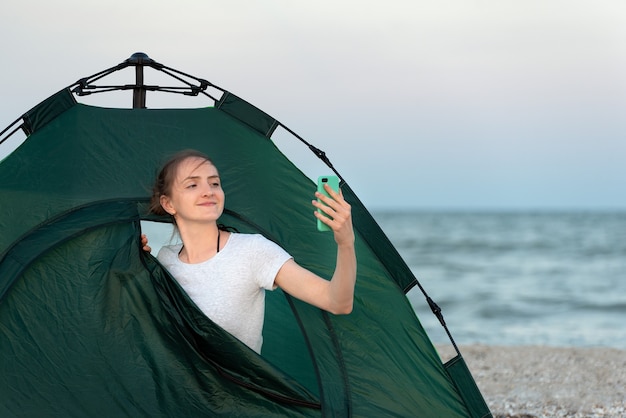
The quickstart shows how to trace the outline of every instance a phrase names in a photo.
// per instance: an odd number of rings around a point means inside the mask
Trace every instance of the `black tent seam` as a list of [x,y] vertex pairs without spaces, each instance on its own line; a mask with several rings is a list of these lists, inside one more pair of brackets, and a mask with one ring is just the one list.
[[[0,263],[4,260],[8,253],[20,242],[32,235],[37,233],[38,230],[44,227],[55,223],[73,213],[88,208],[108,203],[134,203],[147,203],[151,199],[144,197],[139,198],[135,197],[136,198],[114,198],[95,201],[73,207],[41,222],[37,224],[13,241],[1,255],[0,253]],[[138,218],[143,219],[143,215],[137,214]]]
[[214,362],[209,360],[207,356],[201,356],[207,361],[214,365],[219,374],[226,379],[240,386],[244,387],[268,397],[284,403],[315,409],[321,409],[321,403],[312,403],[295,399],[277,394],[277,393],[266,391],[259,387],[240,380],[225,372],[221,367],[217,366]]
[[[318,388],[320,395],[320,400],[324,400],[324,388],[321,381],[319,368],[312,345],[301,318],[297,310],[293,301],[293,297],[288,294],[284,292],[283,293],[290,307],[303,336],[310,356],[312,360],[313,367],[316,375],[316,379],[318,384]],[[324,413],[324,408],[320,405],[323,415]]]
[[350,394],[350,385],[345,371],[346,369],[345,361],[343,355],[336,333],[333,326],[328,312],[322,311],[323,318],[327,326],[331,340],[335,349],[335,353],[338,359],[338,363],[340,364],[343,387],[344,393],[346,394],[346,398],[345,398],[347,417],[352,417],[352,404]]
[[[137,215],[123,219],[118,219],[111,221],[96,224],[92,224],[72,234],[66,236],[62,239],[54,243],[54,245],[47,247],[41,252],[35,255],[31,256],[27,263],[20,263],[20,268],[14,276],[6,288],[4,293],[0,294],[0,304],[14,284],[15,280],[36,260],[43,254],[65,243],[87,231],[91,231],[95,229],[112,225],[127,223],[139,220],[141,219],[138,213]],[[5,252],[0,259],[0,264],[7,258],[15,247],[22,241],[32,235],[36,234],[37,231],[33,229],[12,244]],[[59,221],[70,214],[77,211],[72,210],[64,213],[64,216],[59,216],[52,218],[56,222],[45,222],[39,225],[49,225]],[[86,205],[82,208],[88,207],[93,205]],[[109,203],[112,201],[106,201]]]

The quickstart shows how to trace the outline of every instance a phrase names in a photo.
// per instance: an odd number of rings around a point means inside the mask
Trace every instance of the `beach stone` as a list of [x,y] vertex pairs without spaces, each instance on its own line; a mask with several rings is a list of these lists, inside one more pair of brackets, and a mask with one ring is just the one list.
[[[468,345],[459,348],[474,378],[494,416],[498,418],[532,418],[554,417],[591,418],[602,417],[619,418],[626,417],[626,350],[601,347],[594,348],[531,346],[502,346]],[[451,346],[436,346],[444,361],[455,354]]]

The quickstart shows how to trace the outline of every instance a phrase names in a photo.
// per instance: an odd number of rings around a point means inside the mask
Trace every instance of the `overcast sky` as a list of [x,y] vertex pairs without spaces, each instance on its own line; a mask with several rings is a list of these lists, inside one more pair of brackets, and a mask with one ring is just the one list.
[[383,1],[209,0],[152,1],[113,0],[93,6],[82,0],[26,1],[3,4],[0,15],[2,63],[0,129],[45,98],[81,78],[116,65],[139,50],[168,66],[208,80],[250,101],[326,152],[363,201],[372,208],[501,209],[626,209],[626,2],[622,0],[491,0]]

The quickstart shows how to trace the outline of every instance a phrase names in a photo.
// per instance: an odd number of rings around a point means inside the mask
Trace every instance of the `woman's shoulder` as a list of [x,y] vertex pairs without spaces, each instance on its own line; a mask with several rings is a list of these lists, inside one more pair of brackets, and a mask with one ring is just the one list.
[[249,233],[231,232],[231,236],[233,236],[237,239],[245,240],[266,239],[264,236],[258,233]]
[[273,249],[277,247],[281,248],[278,244],[261,234],[257,233],[232,233],[229,240],[230,242],[232,239],[233,247],[243,247],[251,249]]
[[238,233],[232,232],[228,241],[232,240],[234,244],[235,243],[239,245],[255,245],[261,244],[267,242],[271,242],[267,238],[260,234],[256,233]]
[[157,255],[157,259],[162,260],[160,261],[166,260],[177,257],[182,247],[181,243],[177,244],[171,245],[166,245],[162,246]]

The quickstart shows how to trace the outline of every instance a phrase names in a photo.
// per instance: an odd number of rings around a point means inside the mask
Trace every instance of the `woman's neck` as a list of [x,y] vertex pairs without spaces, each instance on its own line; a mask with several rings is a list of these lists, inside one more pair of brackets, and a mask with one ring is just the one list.
[[179,225],[178,227],[183,246],[179,255],[179,259],[184,262],[192,264],[205,261],[213,257],[219,250],[222,243],[225,242],[225,236],[227,233],[218,229],[217,224],[213,224],[195,225],[191,226],[187,225]]

